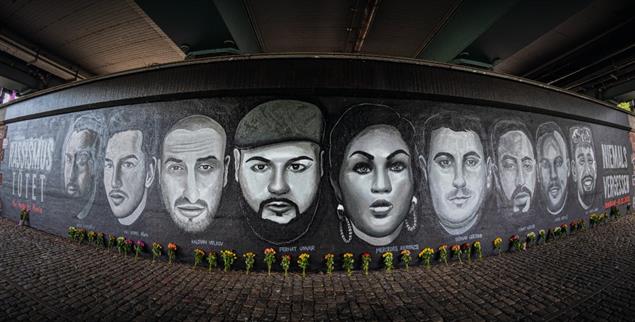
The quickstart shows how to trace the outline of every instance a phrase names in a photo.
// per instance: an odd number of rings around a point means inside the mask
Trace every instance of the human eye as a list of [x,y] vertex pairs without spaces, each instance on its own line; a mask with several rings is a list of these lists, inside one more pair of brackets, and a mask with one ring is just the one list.
[[353,170],[355,172],[362,175],[372,172],[372,167],[370,164],[363,162],[361,162],[354,165]]
[[590,154],[587,159],[587,161],[591,166],[594,162],[594,159]]
[[508,169],[512,169],[516,168],[516,163],[512,160],[508,159],[504,159],[502,163],[503,168]]
[[446,156],[436,157],[435,161],[441,168],[446,169],[452,166],[453,162],[454,161],[450,158]]
[[527,161],[523,161],[523,168],[525,171],[529,171],[533,170],[533,166],[534,166],[532,161],[526,160]]
[[480,159],[476,157],[473,156],[471,157],[466,158],[465,163],[466,166],[470,168],[474,168],[478,166],[480,163]]
[[210,172],[214,169],[214,165],[207,163],[202,163],[198,165],[197,168],[200,172]]
[[179,173],[185,171],[185,167],[181,164],[177,163],[169,164],[167,168],[169,172],[175,173]]
[[288,165],[288,169],[293,172],[298,172],[296,173],[303,172],[310,167],[309,166],[309,165],[297,162],[295,162]]
[[267,171],[270,167],[268,164],[264,163],[256,163],[250,167],[252,171],[257,172],[263,172]]
[[122,167],[126,169],[130,169],[135,167],[136,165],[136,164],[130,161],[125,161],[122,163]]
[[558,157],[554,162],[555,166],[557,167],[561,167],[563,164],[563,159],[560,157]]
[[78,153],[76,161],[78,165],[82,166],[86,164],[89,161],[90,157],[89,153],[87,152],[82,152]]
[[108,160],[106,161],[105,162],[104,167],[107,169],[111,169],[113,166],[112,161]]
[[391,164],[390,163],[389,169],[390,171],[395,172],[400,172],[406,169],[406,164],[402,162],[398,161]]

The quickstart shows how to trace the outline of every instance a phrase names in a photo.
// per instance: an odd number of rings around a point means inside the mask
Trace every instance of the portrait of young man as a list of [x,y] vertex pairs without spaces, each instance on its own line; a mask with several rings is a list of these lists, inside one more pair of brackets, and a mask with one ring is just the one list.
[[[98,167],[102,164],[102,149],[104,142],[104,121],[100,113],[93,112],[91,113],[82,115],[76,118],[71,125],[66,135],[62,149],[64,188],[65,195],[70,198],[77,201],[80,209],[71,211],[76,214],[76,219],[83,219],[87,217],[94,202],[99,171]],[[71,203],[71,208],[74,208],[75,203]]]
[[447,112],[433,115],[425,121],[422,128],[423,132],[421,136],[423,146],[418,151],[424,154],[419,156],[418,162],[424,177],[424,182],[427,186],[432,204],[440,225],[449,235],[460,235],[464,234],[474,227],[479,221],[483,204],[486,199],[491,188],[492,180],[491,161],[482,142],[485,133],[479,119],[473,116],[451,114]]
[[564,134],[558,125],[553,122],[548,122],[540,125],[537,130],[536,139],[538,160],[538,179],[547,211],[553,215],[559,214],[565,206],[567,196],[568,180],[570,172],[569,154]]
[[225,155],[227,137],[224,128],[216,121],[209,117],[201,115],[192,115],[180,120],[169,129],[163,140],[159,170],[160,184],[163,202],[173,221],[182,230],[189,233],[196,233],[204,231],[212,222],[220,205],[223,189],[227,183],[228,168],[230,160],[229,155]]
[[582,208],[586,210],[592,207],[594,201],[596,189],[597,169],[592,132],[590,128],[586,126],[572,126],[570,129],[571,151],[571,174],[576,186],[576,191],[579,203]]
[[145,208],[149,189],[154,181],[156,170],[157,160],[155,156],[156,129],[146,116],[143,110],[139,109],[126,108],[116,112],[109,118],[108,123],[109,138],[107,144],[104,158],[103,179],[106,196],[112,212],[120,224],[128,226],[136,222]]
[[497,192],[498,208],[514,215],[527,213],[531,208],[536,186],[536,159],[533,144],[527,127],[521,121],[510,119],[496,121],[492,129],[491,136],[492,149],[495,157],[494,176]]
[[235,179],[239,184],[242,194],[241,206],[248,224],[257,237],[274,244],[284,244],[297,240],[308,231],[316,212],[321,178],[323,174],[323,153],[321,146],[323,131],[323,117],[319,107],[309,103],[295,100],[273,100],[258,105],[245,115],[239,123],[236,130],[234,144]]

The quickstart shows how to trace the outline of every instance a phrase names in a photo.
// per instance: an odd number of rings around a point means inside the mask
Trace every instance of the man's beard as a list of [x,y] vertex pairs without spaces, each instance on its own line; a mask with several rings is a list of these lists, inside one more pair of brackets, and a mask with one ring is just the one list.
[[262,219],[262,210],[269,200],[261,202],[258,212],[254,212],[252,208],[247,203],[241,196],[239,203],[244,217],[247,223],[255,235],[260,239],[274,245],[280,246],[294,242],[301,238],[309,229],[315,217],[320,196],[319,191],[312,203],[304,213],[300,213],[299,209],[295,203],[291,202],[295,207],[297,216],[287,224],[280,224],[266,219]]
[[[181,229],[187,232],[192,233],[196,233],[200,232],[204,230],[208,227],[212,220],[212,215],[206,202],[200,199],[194,202],[190,202],[182,196],[175,201],[170,215],[175,224]],[[195,217],[190,218],[182,214],[177,214],[177,206],[184,206],[186,205],[194,205],[203,208],[203,213]]]
[[582,185],[583,185],[582,181],[588,177],[595,182],[595,179],[591,176],[587,175],[581,179],[579,183],[581,188],[582,188],[579,192],[579,196],[580,200],[584,203],[583,208],[587,209],[591,207],[593,204],[594,199],[595,195],[595,187],[596,186],[592,185],[589,191],[585,191]]
[[[553,179],[555,180],[550,180],[544,195],[546,199],[547,207],[547,211],[552,214],[558,214],[562,209],[566,200],[567,195],[567,191],[565,185],[558,179]],[[553,197],[551,191],[551,190],[557,187],[559,196]]]

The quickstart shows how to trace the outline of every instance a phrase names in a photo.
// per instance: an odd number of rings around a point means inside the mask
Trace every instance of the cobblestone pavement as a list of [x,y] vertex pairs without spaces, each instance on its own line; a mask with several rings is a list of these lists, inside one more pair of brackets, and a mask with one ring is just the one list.
[[507,253],[464,264],[436,265],[429,269],[419,266],[411,267],[409,271],[398,269],[389,274],[382,271],[372,271],[366,276],[357,271],[350,277],[340,271],[329,275],[314,272],[303,278],[296,272],[285,278],[283,274],[252,273],[193,270],[190,265],[182,264],[153,263],[146,259],[125,258],[114,251],[74,242],[36,230],[16,226],[13,222],[0,217],[0,318],[7,320],[94,320],[117,321],[173,320],[186,321],[209,320],[365,320],[467,321],[488,320],[553,320],[598,321],[635,320],[635,216],[630,215],[593,229],[577,233],[563,239],[528,249],[522,253]]

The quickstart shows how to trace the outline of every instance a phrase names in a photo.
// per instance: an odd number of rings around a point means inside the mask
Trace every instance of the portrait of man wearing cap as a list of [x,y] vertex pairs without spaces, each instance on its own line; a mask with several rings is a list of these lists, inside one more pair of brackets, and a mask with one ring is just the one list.
[[273,100],[260,104],[254,108],[241,119],[236,130],[234,144],[235,179],[239,184],[243,198],[241,206],[248,224],[257,237],[273,244],[283,244],[292,242],[298,239],[308,231],[317,209],[320,181],[323,174],[322,160],[323,152],[320,145],[323,133],[323,117],[319,107],[309,103],[295,100]]
[[211,223],[219,207],[223,189],[227,183],[228,166],[230,161],[229,155],[225,155],[226,141],[226,133],[224,129],[218,122],[211,118],[203,115],[192,115],[180,120],[170,128],[163,141],[159,168],[160,185],[163,202],[173,221],[179,228],[189,233],[197,233],[206,229]]

